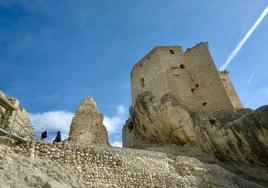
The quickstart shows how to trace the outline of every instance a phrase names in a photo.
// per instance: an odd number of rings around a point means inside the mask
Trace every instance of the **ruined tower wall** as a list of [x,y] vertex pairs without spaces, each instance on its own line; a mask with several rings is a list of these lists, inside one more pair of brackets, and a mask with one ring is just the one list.
[[[191,73],[191,69],[189,65],[190,64],[185,53],[179,48],[173,48],[167,47],[169,48],[163,48],[161,52],[161,63],[165,65],[167,67],[166,70],[166,74],[168,78],[168,82],[171,93],[174,96],[182,103],[183,103],[189,107],[192,111],[194,111],[198,108],[198,104],[195,99],[192,92],[191,93],[191,89],[194,85],[194,81],[192,78]],[[170,53],[170,49],[171,50],[175,53],[174,54]]]
[[157,47],[154,49],[139,62],[134,67],[131,74],[132,88],[132,104],[134,104],[137,96],[140,92],[150,91],[159,99],[164,95],[169,93],[176,97],[178,101],[188,106],[191,111],[196,112],[200,115],[207,115],[213,112],[221,110],[229,110],[234,111],[234,108],[223,84],[217,70],[206,43],[201,43],[185,52],[183,52],[181,47],[177,46]]
[[202,115],[207,115],[213,112],[221,110],[229,110],[234,111],[234,109],[219,76],[217,69],[211,56],[208,47],[206,43],[200,43],[200,44],[192,48],[186,52],[189,64],[189,68],[191,77],[193,81],[193,85],[191,86],[193,90],[192,94],[194,98],[198,103],[196,107]]
[[224,86],[229,97],[234,108],[237,109],[243,108],[243,106],[239,98],[231,81],[228,74],[228,71],[221,71],[220,73],[219,71],[220,78],[221,76],[221,80]]
[[131,74],[132,94],[132,103],[134,104],[137,96],[139,92],[140,93],[146,91],[151,91],[158,96],[164,95],[165,93],[169,91],[167,78],[166,75],[165,65],[160,62],[159,49],[160,48],[155,48],[147,55],[140,61],[134,67]]
[[19,100],[11,97],[7,95],[0,91],[0,93],[1,97],[6,99],[13,107],[14,105],[15,110],[11,111],[9,111],[2,106],[0,105],[0,128],[3,128],[4,130],[16,135],[19,136],[26,138],[30,138],[34,137],[33,127],[31,126],[31,122],[28,114],[25,109],[20,106],[20,104]]

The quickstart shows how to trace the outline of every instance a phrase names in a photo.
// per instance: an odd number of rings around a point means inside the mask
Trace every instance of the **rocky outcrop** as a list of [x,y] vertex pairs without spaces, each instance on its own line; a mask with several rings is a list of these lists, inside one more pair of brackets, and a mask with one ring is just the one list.
[[156,143],[165,143],[182,145],[186,144],[195,145],[197,142],[197,137],[194,128],[193,114],[190,113],[186,106],[184,106],[177,101],[172,95],[166,95],[161,98],[161,100],[156,100],[151,92],[147,92],[143,95],[139,95],[134,106],[131,109],[131,118],[127,122],[123,129],[123,147],[137,147],[149,144]]
[[243,115],[236,114],[232,112],[219,112],[215,113],[211,116],[206,119],[202,119],[198,121],[198,126],[195,127],[198,133],[198,142],[203,150],[212,153],[216,156],[221,160],[233,162],[237,162],[245,164],[256,164],[265,166],[268,166],[268,106],[264,106],[256,110]]
[[34,134],[30,119],[28,114],[25,109],[20,106],[20,104],[19,100],[9,96],[0,91],[1,98],[7,102],[14,109],[7,109],[4,105],[0,103],[0,127],[9,133],[20,136],[21,137],[30,139],[30,138],[34,137]]
[[246,177],[252,178],[258,181],[263,181],[267,183],[268,175],[267,171],[268,159],[268,106],[264,106],[254,111],[246,109],[240,109],[239,112],[224,111],[216,112],[207,118],[199,117],[191,112],[188,107],[170,95],[165,95],[160,100],[156,100],[150,92],[140,94],[131,110],[131,117],[127,122],[123,130],[123,146],[128,147],[141,148],[145,148],[153,144],[168,144],[172,143],[181,147],[187,145],[187,146],[198,147],[205,152],[214,155],[216,158],[215,162],[231,170],[242,174]]
[[86,144],[108,144],[108,140],[107,131],[103,124],[103,115],[99,112],[95,101],[90,97],[86,97],[81,103],[77,110],[72,122],[70,129],[69,138],[70,141],[73,141]]

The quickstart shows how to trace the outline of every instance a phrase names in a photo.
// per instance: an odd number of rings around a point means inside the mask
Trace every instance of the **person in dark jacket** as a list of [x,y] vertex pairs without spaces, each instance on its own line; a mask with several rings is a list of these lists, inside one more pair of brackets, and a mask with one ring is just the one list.
[[57,135],[55,139],[54,139],[53,143],[56,142],[61,142],[61,134],[59,130],[57,133]]
[[45,130],[46,131],[42,132],[41,136],[41,140],[45,140],[46,139],[48,135],[47,136],[47,131]]

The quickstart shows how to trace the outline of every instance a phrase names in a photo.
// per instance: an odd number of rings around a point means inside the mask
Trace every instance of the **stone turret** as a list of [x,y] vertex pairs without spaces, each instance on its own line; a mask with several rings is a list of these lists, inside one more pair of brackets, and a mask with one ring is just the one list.
[[69,140],[85,144],[102,144],[109,145],[108,140],[107,131],[103,124],[103,116],[98,110],[96,103],[93,99],[92,97],[86,97],[81,103],[77,110],[75,115],[72,121],[71,128],[70,126]]

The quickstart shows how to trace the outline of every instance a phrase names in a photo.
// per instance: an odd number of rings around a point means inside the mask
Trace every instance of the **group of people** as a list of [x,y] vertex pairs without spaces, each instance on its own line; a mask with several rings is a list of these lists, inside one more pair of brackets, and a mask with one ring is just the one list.
[[[57,131],[57,135],[55,139],[54,138],[53,143],[57,142],[61,142],[61,132],[59,131]],[[42,141],[46,140],[47,136],[48,138],[48,134],[46,130],[43,132],[42,132],[41,136],[41,140],[44,140]]]

